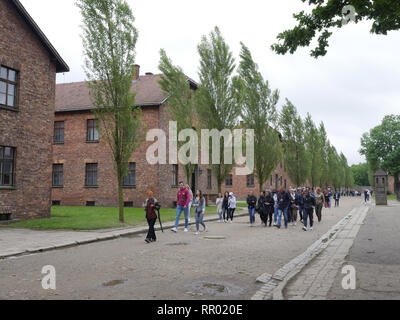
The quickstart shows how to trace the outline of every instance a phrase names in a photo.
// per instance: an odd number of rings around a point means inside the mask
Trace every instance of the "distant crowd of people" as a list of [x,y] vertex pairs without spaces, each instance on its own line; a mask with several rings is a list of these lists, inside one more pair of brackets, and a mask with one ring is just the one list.
[[[257,212],[260,216],[261,222],[265,227],[275,227],[279,229],[283,226],[287,229],[289,224],[296,226],[299,221],[303,226],[303,231],[313,230],[314,226],[314,212],[319,223],[322,219],[322,212],[324,208],[339,207],[341,196],[357,196],[350,191],[334,191],[331,187],[324,190],[320,188],[291,188],[287,190],[283,187],[279,190],[267,190],[260,193],[258,199],[251,190],[246,199],[249,214],[250,226],[255,226]],[[188,226],[191,218],[191,208],[194,207],[194,212],[196,231],[194,232],[197,236],[200,232],[200,226],[202,226],[203,232],[207,231],[207,227],[204,222],[204,218],[206,207],[206,200],[201,190],[198,190],[194,196],[189,186],[180,181],[177,193],[177,204],[175,225],[170,231],[177,233],[180,220],[183,212],[185,221],[184,232],[189,232]],[[220,193],[215,201],[220,223],[232,223],[237,206],[237,201],[233,192],[225,192],[224,196]],[[145,240],[148,243],[156,241],[156,235],[154,230],[154,226],[157,219],[157,200],[153,197],[153,193],[149,191],[147,200],[143,205],[146,212],[146,216],[149,226],[149,231]],[[369,199],[371,192],[366,190],[365,197],[367,202],[367,194]]]

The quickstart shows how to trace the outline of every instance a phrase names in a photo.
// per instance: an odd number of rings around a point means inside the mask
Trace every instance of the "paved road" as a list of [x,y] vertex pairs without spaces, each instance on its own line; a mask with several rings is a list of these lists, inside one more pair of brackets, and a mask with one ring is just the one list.
[[369,213],[365,221],[344,264],[354,266],[356,270],[357,278],[356,290],[343,290],[341,286],[343,275],[338,273],[335,280],[334,285],[329,292],[328,299],[351,299],[355,300],[362,299],[369,299],[373,300],[386,299],[400,299],[400,203],[392,202],[386,207],[377,207]]
[[[233,224],[208,223],[210,232],[196,236],[192,232],[175,234],[170,231],[158,234],[159,242],[149,245],[144,243],[143,235],[89,244],[71,248],[0,260],[0,299],[197,299],[249,299],[262,286],[254,280],[263,273],[273,273],[305,250],[355,207],[359,206],[360,199],[343,199],[341,208],[325,210],[322,224],[316,224],[313,232],[303,232],[300,225],[287,229],[266,228],[259,226],[252,228],[248,227],[248,218],[237,219]],[[41,270],[44,265],[53,265],[57,272],[57,291],[44,291],[41,286]],[[225,239],[206,239],[206,236],[219,236]]]

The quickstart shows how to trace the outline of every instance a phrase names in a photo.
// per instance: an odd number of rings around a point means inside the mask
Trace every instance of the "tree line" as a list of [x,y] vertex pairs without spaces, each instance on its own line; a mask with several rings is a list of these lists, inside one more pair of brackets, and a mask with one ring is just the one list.
[[[200,61],[198,90],[191,90],[186,76],[181,68],[173,63],[164,50],[160,51],[160,61],[159,68],[163,75],[159,85],[169,96],[168,107],[170,118],[178,122],[178,128],[189,128],[194,125],[200,129],[235,129],[240,128],[253,129],[255,137],[254,146],[254,175],[257,180],[260,191],[278,165],[284,162],[289,177],[296,186],[326,187],[349,188],[354,184],[352,172],[343,153],[339,153],[330,142],[323,121],[317,126],[309,113],[304,119],[300,116],[296,107],[287,99],[280,111],[278,107],[281,92],[272,89],[268,81],[264,79],[248,47],[241,42],[240,62],[236,65],[234,56],[217,26],[208,36],[203,36],[198,47]],[[234,164],[223,164],[224,147],[221,143],[221,163],[211,165],[220,193],[222,184],[231,172]],[[189,184],[194,168],[191,163],[183,167]],[[210,155],[215,150],[210,150]]]

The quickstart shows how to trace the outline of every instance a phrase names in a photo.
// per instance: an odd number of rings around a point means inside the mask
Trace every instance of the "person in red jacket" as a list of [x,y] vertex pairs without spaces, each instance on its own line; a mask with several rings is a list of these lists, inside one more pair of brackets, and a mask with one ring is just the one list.
[[190,192],[183,182],[179,182],[179,189],[177,193],[177,211],[176,216],[175,227],[170,230],[176,233],[177,232],[180,219],[183,210],[184,213],[185,221],[185,227],[184,232],[188,232],[188,216],[189,204],[191,200],[190,193]]
[[154,207],[157,202],[157,201],[154,197],[152,191],[148,191],[147,196],[148,194],[148,198],[144,204],[144,206],[146,214],[146,218],[149,226],[149,230],[147,236],[145,240],[146,243],[155,242],[157,241],[154,226],[156,222],[157,218],[157,215]]

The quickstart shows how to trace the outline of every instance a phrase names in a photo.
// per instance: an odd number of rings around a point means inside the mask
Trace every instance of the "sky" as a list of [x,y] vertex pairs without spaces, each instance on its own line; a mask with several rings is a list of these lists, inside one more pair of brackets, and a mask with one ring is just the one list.
[[[136,63],[141,66],[141,74],[147,72],[158,73],[159,52],[162,47],[176,65],[180,66],[187,75],[196,80],[198,79],[199,58],[197,48],[202,36],[210,33],[214,27],[218,26],[238,61],[241,41],[249,48],[265,79],[269,80],[271,87],[280,90],[280,108],[288,98],[297,108],[304,118],[308,112],[317,124],[324,122],[331,143],[346,156],[350,165],[366,161],[359,153],[361,135],[379,124],[386,114],[400,114],[400,63],[399,59],[400,45],[400,32],[391,32],[386,37],[370,34],[371,21],[358,24],[350,23],[339,30],[331,37],[327,55],[318,59],[312,57],[308,54],[313,47],[299,49],[296,53],[283,56],[275,54],[270,48],[279,33],[294,26],[293,13],[309,9],[301,0],[249,0],[245,1],[229,0],[204,0],[195,2],[180,0],[127,0],[133,11],[135,18],[135,25],[139,32],[137,47]],[[56,1],[52,0],[21,0],[21,2],[69,66],[71,72],[57,75],[57,83],[75,82],[84,80],[81,32],[81,15],[73,0]]]

